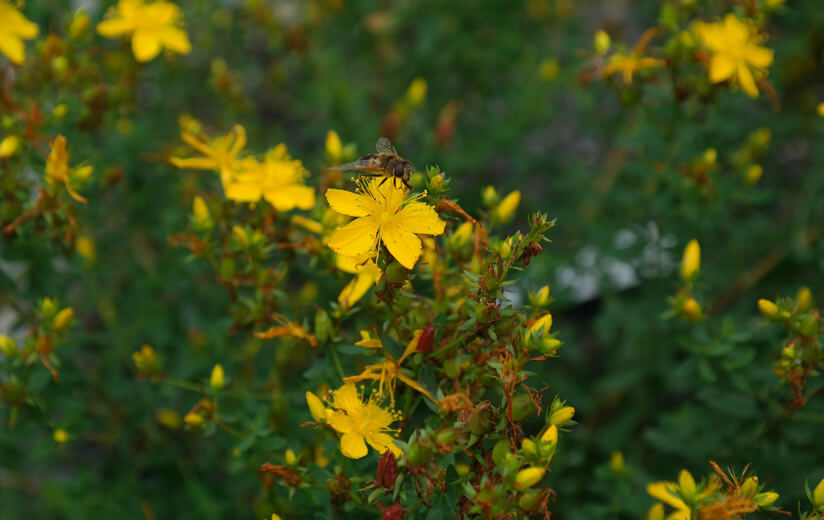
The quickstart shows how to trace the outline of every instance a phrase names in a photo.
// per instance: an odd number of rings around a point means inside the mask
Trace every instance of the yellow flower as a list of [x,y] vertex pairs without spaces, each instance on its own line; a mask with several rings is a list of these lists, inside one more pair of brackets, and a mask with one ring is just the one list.
[[647,485],[647,491],[649,495],[675,508],[674,512],[667,516],[667,520],[690,520],[690,509],[685,502],[673,494],[671,494],[678,491],[678,485],[673,482],[655,482]]
[[244,169],[236,174],[225,187],[227,198],[239,202],[256,202],[263,198],[279,211],[289,211],[296,207],[304,210],[312,208],[315,203],[314,189],[305,185],[304,180],[308,173],[304,168],[301,161],[290,158],[285,145],[281,144],[268,152],[262,163],[255,160],[248,160],[243,163]]
[[621,72],[624,83],[628,85],[632,84],[632,78],[634,73],[645,69],[662,67],[667,63],[659,59],[641,56],[648,43],[655,34],[655,29],[649,29],[644,33],[631,54],[624,54],[617,52],[611,56],[607,64],[603,69],[602,74],[605,78],[617,72]]
[[18,65],[22,64],[25,58],[25,50],[22,39],[31,39],[37,36],[39,31],[38,26],[29,20],[23,15],[13,6],[5,0],[0,0],[0,53],[4,54],[8,57],[10,61]]
[[499,222],[506,222],[510,220],[519,206],[521,198],[521,194],[520,191],[516,190],[507,195],[499,204],[495,209],[494,215]]
[[210,385],[213,389],[217,390],[222,389],[225,385],[225,375],[224,370],[221,364],[216,364],[213,369],[210,376]]
[[411,105],[416,106],[420,104],[425,98],[427,91],[427,82],[422,78],[418,77],[413,80],[411,84],[410,84],[406,93],[406,98],[410,103]]
[[396,361],[391,354],[384,349],[384,354],[388,360],[381,362],[369,365],[359,375],[344,378],[345,383],[353,383],[368,380],[374,380],[379,382],[379,386],[377,395],[381,396],[384,392],[384,384],[390,396],[390,400],[394,405],[394,388],[397,380],[400,380],[412,388],[421,393],[432,401],[437,402],[426,389],[422,387],[419,383],[402,372],[400,366],[405,359],[417,351],[418,342],[422,333],[421,328],[414,331],[412,340],[408,343],[407,347],[401,357]]
[[719,83],[734,78],[748,96],[755,98],[759,94],[756,85],[757,80],[767,75],[767,69],[773,60],[773,50],[759,45],[765,38],[749,20],[742,21],[732,14],[727,14],[723,20],[715,23],[697,23],[694,27],[695,34],[712,54],[709,66],[709,78],[712,83]]
[[328,423],[338,432],[342,434],[340,441],[342,455],[349,458],[358,459],[364,457],[368,453],[367,443],[380,453],[390,450],[395,456],[401,455],[401,450],[394,444],[392,434],[398,431],[389,427],[393,422],[401,419],[400,414],[390,409],[383,408],[372,398],[366,401],[360,396],[354,384],[347,383],[333,393],[332,409],[328,415]]
[[689,280],[699,271],[700,267],[701,256],[699,243],[694,238],[688,242],[684,250],[681,267],[681,274],[685,280]]
[[53,433],[53,440],[61,445],[69,441],[69,436],[67,432],[62,428],[57,428]]
[[161,0],[145,3],[141,0],[119,0],[117,6],[110,11],[108,19],[98,24],[97,31],[100,35],[110,38],[130,33],[132,48],[135,58],[141,62],[150,61],[159,54],[162,48],[182,54],[188,54],[191,49],[191,44],[185,31],[180,28],[181,15],[180,8],[175,4]]
[[355,258],[339,255],[337,257],[337,267],[341,270],[356,275],[341,292],[338,297],[338,301],[341,306],[345,308],[349,308],[362,298],[367,291],[378,282],[381,275],[381,270],[374,262],[370,260],[372,254],[368,254],[364,257]]
[[46,180],[49,185],[53,185],[56,183],[63,183],[72,198],[81,203],[85,203],[86,199],[75,192],[71,185],[72,180],[84,181],[93,171],[91,166],[83,166],[73,169],[69,167],[69,161],[70,155],[67,150],[67,144],[66,139],[63,135],[58,135],[51,144],[51,150],[46,161]]
[[201,153],[204,157],[184,158],[173,157],[169,160],[175,167],[182,168],[204,170],[213,170],[220,173],[223,186],[225,191],[233,176],[241,164],[238,157],[246,143],[246,131],[241,125],[235,125],[230,132],[225,135],[213,138],[193,134],[187,131],[181,132],[181,138],[194,149]]
[[441,235],[446,226],[432,206],[417,201],[423,194],[406,198],[404,188],[397,188],[393,182],[383,182],[383,178],[359,181],[359,192],[355,193],[338,189],[328,189],[325,197],[334,211],[357,218],[334,232],[329,239],[329,246],[339,254],[355,257],[375,250],[379,242],[383,242],[394,258],[407,269],[412,269],[421,254],[422,246],[417,234]]

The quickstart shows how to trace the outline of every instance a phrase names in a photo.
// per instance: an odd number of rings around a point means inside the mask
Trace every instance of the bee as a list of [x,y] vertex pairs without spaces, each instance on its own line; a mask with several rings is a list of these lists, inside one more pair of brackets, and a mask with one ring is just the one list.
[[381,137],[377,140],[376,147],[377,153],[364,155],[356,161],[329,168],[330,170],[346,172],[351,171],[356,171],[367,177],[384,177],[379,186],[382,186],[390,177],[395,184],[399,178],[410,191],[412,187],[409,183],[410,177],[413,171],[413,167],[411,163],[399,156],[389,139]]

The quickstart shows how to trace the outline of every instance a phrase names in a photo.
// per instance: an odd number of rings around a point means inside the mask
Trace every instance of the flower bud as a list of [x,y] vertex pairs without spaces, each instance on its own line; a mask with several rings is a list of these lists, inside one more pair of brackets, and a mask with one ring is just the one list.
[[307,390],[305,396],[310,413],[314,421],[322,423],[326,421],[328,412],[322,401],[313,393]]
[[0,335],[0,351],[7,357],[12,357],[18,353],[16,341],[14,339],[4,335]]
[[491,208],[497,204],[499,200],[499,197],[494,187],[488,186],[482,191],[482,201],[484,205]]
[[327,158],[330,162],[335,163],[340,161],[342,154],[342,143],[338,134],[333,130],[328,130],[325,141],[325,146]]
[[536,508],[540,504],[542,497],[542,493],[538,491],[531,491],[523,494],[519,499],[518,504],[520,508],[525,511],[530,511]]
[[817,316],[814,314],[808,314],[801,319],[798,324],[798,330],[803,336],[812,337],[817,336],[819,331],[819,325]]
[[423,328],[419,337],[417,347],[417,351],[422,353],[426,355],[433,351],[434,345],[434,340],[435,330],[432,326],[428,326]]
[[705,164],[710,165],[714,165],[717,161],[717,152],[715,148],[708,148],[702,156],[702,160]]
[[752,476],[747,478],[741,486],[741,495],[746,498],[750,498],[754,497],[758,489],[758,476]]
[[62,428],[57,428],[53,433],[53,439],[56,443],[61,444],[68,442],[69,436],[67,432]]
[[518,472],[515,481],[515,489],[520,490],[525,490],[530,488],[539,482],[544,476],[546,471],[545,468],[537,467],[529,467]]
[[204,419],[199,413],[193,412],[188,412],[184,418],[184,422],[188,425],[195,428],[202,426]]
[[406,513],[401,504],[396,503],[391,506],[385,509],[382,515],[381,520],[403,520]]
[[133,353],[132,358],[135,365],[139,372],[146,373],[152,373],[158,370],[159,366],[159,361],[153,348],[148,345],[143,345],[140,350]]
[[759,181],[763,174],[763,167],[758,164],[751,164],[745,171],[745,179],[748,184],[753,185]]
[[522,442],[521,449],[522,453],[526,456],[532,458],[537,456],[537,449],[535,443],[531,439],[525,438]]
[[20,137],[13,135],[4,138],[0,143],[0,159],[9,157],[13,155],[19,149],[20,143]]
[[398,475],[398,469],[397,460],[394,454],[390,450],[386,450],[380,457],[377,469],[376,480],[378,485],[390,492],[393,491]]
[[506,456],[510,453],[510,446],[508,440],[502,439],[497,442],[493,448],[492,455],[492,459],[494,464],[498,467],[502,467],[505,463]]
[[435,439],[436,443],[444,445],[451,446],[455,441],[457,437],[457,434],[455,430],[451,428],[437,432]]
[[325,310],[322,309],[315,314],[315,336],[320,343],[326,343],[332,333],[333,324],[328,314]]
[[498,205],[495,209],[494,213],[497,220],[502,223],[508,222],[514,215],[520,203],[521,197],[520,191],[516,190],[506,196]]
[[536,306],[542,306],[546,305],[549,299],[550,290],[549,286],[545,285],[534,293],[529,295],[529,299],[532,304]]
[[[327,487],[334,500],[341,502],[345,502],[348,498],[351,487],[351,482],[344,474],[340,473],[327,481]],[[299,483],[299,479],[298,481],[295,483]]]
[[702,317],[702,310],[699,303],[695,299],[690,297],[683,303],[682,312],[684,316],[688,321],[693,322],[699,321]]
[[553,444],[557,444],[558,440],[558,430],[557,426],[553,424],[549,426],[541,436],[541,441],[548,444],[552,443]]
[[693,278],[695,274],[699,271],[700,267],[701,256],[699,243],[694,239],[689,241],[684,250],[681,267],[681,274],[685,280],[689,280]]
[[427,446],[425,446],[416,441],[410,444],[406,452],[407,460],[410,466],[421,466],[426,464],[431,459],[431,449]]
[[814,301],[813,296],[811,291],[808,286],[803,286],[797,291],[796,299],[799,311],[805,312],[811,309],[814,305]]
[[571,420],[574,415],[575,411],[573,407],[568,406],[564,406],[552,414],[549,419],[549,424],[553,425],[562,426],[570,420]]
[[502,259],[505,260],[510,259],[512,251],[511,246],[511,238],[502,242],[499,249],[499,253]]
[[476,408],[469,418],[468,426],[471,433],[478,436],[482,435],[492,427],[494,419],[492,410],[488,408]]
[[210,380],[210,386],[215,390],[222,389],[225,385],[225,377],[224,370],[221,364],[216,364],[213,369],[211,373]]
[[444,179],[442,174],[438,174],[432,176],[429,180],[428,188],[432,191],[436,193],[440,192],[443,186]]
[[386,280],[392,283],[402,283],[405,281],[407,272],[405,268],[401,264],[397,262],[393,262],[387,266],[385,272],[385,276]]
[[70,307],[62,310],[55,316],[52,322],[52,327],[55,332],[59,333],[67,329],[71,324],[74,314],[74,309]]
[[95,242],[90,236],[78,236],[75,241],[75,248],[78,254],[82,256],[87,262],[91,263],[95,261],[96,257]]
[[90,26],[90,21],[88,16],[82,8],[76,11],[70,24],[68,33],[71,39],[78,39],[82,37],[87,33]]
[[196,196],[193,201],[193,218],[196,225],[200,228],[206,228],[211,227],[210,213],[204,200],[200,196]]
[[594,36],[594,48],[597,54],[602,55],[606,53],[609,49],[611,45],[611,39],[609,35],[606,31],[602,30],[598,30]]
[[166,408],[161,408],[156,411],[155,416],[156,420],[162,425],[171,430],[176,430],[180,428],[182,424],[182,419],[179,413],[174,410]]
[[696,492],[696,484],[694,479],[690,472],[684,469],[679,473],[678,482],[680,490],[684,497],[688,499],[694,496]]
[[515,421],[521,421],[523,420],[535,411],[535,407],[531,400],[529,395],[525,393],[521,393],[513,396],[512,409],[512,416]]
[[772,302],[766,299],[758,299],[758,307],[763,316],[768,319],[773,319],[777,316],[778,312],[778,307]]
[[452,234],[448,240],[449,245],[454,249],[460,248],[468,242],[472,236],[474,227],[471,222],[463,222]]
[[412,106],[417,106],[423,101],[426,96],[427,90],[427,82],[422,78],[418,77],[413,80],[406,93],[406,98]]
[[767,507],[771,505],[779,498],[779,494],[775,492],[772,491],[768,492],[759,493],[754,497],[754,501],[761,507]]
[[625,463],[623,454],[619,451],[613,451],[610,457],[609,466],[613,473],[622,473],[625,468]]
[[824,508],[824,477],[816,486],[813,491],[813,500],[817,508],[820,509]]
[[232,229],[232,235],[235,241],[239,246],[244,248],[248,248],[250,244],[250,240],[247,231],[241,227],[236,225]]

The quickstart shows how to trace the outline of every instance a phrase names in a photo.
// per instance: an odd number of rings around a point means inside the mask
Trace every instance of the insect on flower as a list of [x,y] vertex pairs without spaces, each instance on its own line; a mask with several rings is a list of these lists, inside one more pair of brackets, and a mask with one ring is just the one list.
[[388,179],[392,178],[394,184],[399,178],[405,187],[411,190],[412,186],[408,183],[414,168],[411,163],[399,156],[389,139],[381,137],[377,140],[376,147],[377,153],[364,155],[356,161],[329,168],[329,170],[346,172],[353,171],[369,177],[383,177],[380,186]]

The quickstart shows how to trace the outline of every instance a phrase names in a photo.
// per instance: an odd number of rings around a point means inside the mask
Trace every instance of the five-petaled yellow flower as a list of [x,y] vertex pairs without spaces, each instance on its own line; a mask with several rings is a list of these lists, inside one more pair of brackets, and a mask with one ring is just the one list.
[[405,359],[416,352],[422,329],[414,330],[413,337],[401,357],[397,361],[389,352],[384,349],[386,360],[367,366],[360,375],[343,378],[346,383],[353,383],[368,380],[379,381],[378,396],[384,395],[384,391],[388,391],[391,403],[394,403],[394,388],[396,384],[396,380],[400,380],[412,388],[421,393],[432,401],[437,402],[427,390],[416,381],[401,371],[401,364]]
[[31,39],[37,36],[39,31],[38,26],[29,20],[23,15],[13,6],[5,0],[0,0],[0,53],[4,54],[14,63],[18,65],[22,64],[25,58],[25,48],[22,40],[27,39]]
[[110,11],[110,17],[102,22],[97,27],[97,32],[105,37],[116,37],[131,33],[132,50],[136,59],[141,62],[149,61],[156,57],[163,48],[177,53],[188,54],[191,49],[191,44],[185,31],[180,27],[181,17],[180,8],[175,4],[161,0],[145,3],[141,0],[119,0],[117,6]]
[[439,235],[444,232],[445,222],[441,220],[432,206],[418,201],[422,194],[406,198],[406,191],[401,187],[397,187],[391,182],[385,182],[381,185],[382,179],[359,180],[359,192],[355,193],[338,189],[328,189],[325,197],[334,211],[357,218],[339,229],[332,234],[328,242],[330,247],[339,254],[354,257],[365,254],[376,249],[379,242],[383,242],[394,258],[407,269],[412,269],[420,256],[422,247],[418,234]]
[[231,131],[225,135],[213,138],[196,135],[185,131],[181,133],[181,138],[194,149],[201,153],[203,157],[184,158],[174,157],[170,158],[170,163],[179,168],[206,170],[213,170],[220,173],[224,191],[226,191],[238,169],[243,165],[238,156],[246,144],[246,131],[241,125],[235,125]]
[[342,435],[340,442],[342,454],[349,458],[358,459],[364,457],[368,453],[367,443],[381,454],[388,450],[398,457],[401,451],[394,443],[391,433],[398,431],[389,427],[391,423],[401,418],[399,413],[383,407],[373,398],[364,401],[359,394],[355,384],[348,383],[334,392],[331,404],[332,409],[327,412],[327,423]]
[[642,53],[651,39],[656,33],[656,29],[649,29],[644,33],[631,54],[624,54],[617,52],[611,56],[607,64],[602,71],[604,78],[617,72],[621,72],[624,83],[628,85],[632,83],[633,74],[644,69],[655,68],[659,68],[665,65],[665,61],[659,59],[648,57],[642,57]]
[[256,202],[263,198],[279,211],[287,211],[295,208],[306,209],[312,208],[315,203],[314,188],[305,185],[304,180],[308,173],[303,166],[300,160],[290,159],[285,145],[281,144],[268,152],[261,163],[255,160],[247,160],[243,162],[244,169],[232,177],[226,186],[226,196],[231,200],[242,202]]
[[696,35],[712,54],[709,66],[709,78],[712,83],[718,83],[728,80],[735,79],[745,93],[752,98],[757,97],[759,93],[755,82],[767,75],[767,67],[773,62],[773,50],[758,45],[765,39],[751,22],[741,20],[732,14],[728,14],[723,20],[715,23],[697,23],[694,28]]
[[47,158],[45,169],[47,183],[51,186],[60,183],[64,184],[70,196],[77,201],[81,203],[85,203],[86,199],[77,193],[72,186],[72,181],[84,182],[91,174],[93,170],[92,166],[87,165],[74,168],[69,168],[69,161],[70,155],[67,149],[67,142],[64,136],[58,135],[51,144],[51,150]]

